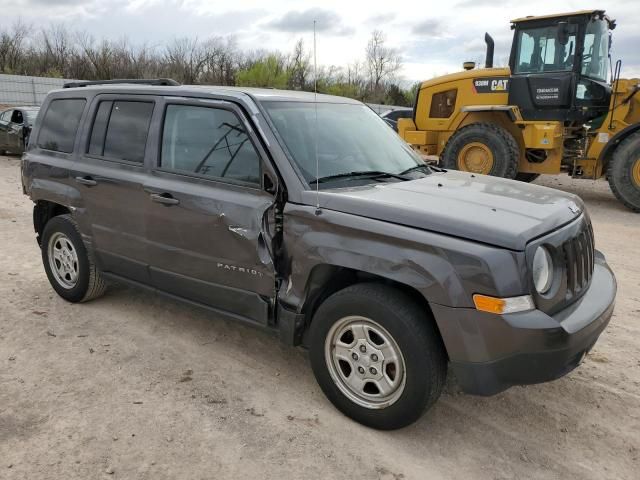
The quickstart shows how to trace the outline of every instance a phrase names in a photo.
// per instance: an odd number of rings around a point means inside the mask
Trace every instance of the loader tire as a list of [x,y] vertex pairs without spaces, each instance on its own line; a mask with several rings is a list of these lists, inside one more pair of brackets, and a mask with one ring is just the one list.
[[607,172],[607,176],[610,187],[617,199],[634,212],[640,212],[640,132],[629,136],[620,143],[615,150],[612,158],[608,165]]
[[518,144],[513,135],[505,129],[495,124],[487,123],[476,123],[464,127],[453,134],[449,140],[442,154],[442,166],[446,168],[512,179],[517,176],[520,154]]

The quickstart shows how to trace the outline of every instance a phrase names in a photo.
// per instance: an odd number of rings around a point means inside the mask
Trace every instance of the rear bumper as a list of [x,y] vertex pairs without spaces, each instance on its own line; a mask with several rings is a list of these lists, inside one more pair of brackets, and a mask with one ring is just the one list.
[[493,395],[512,386],[545,382],[561,377],[577,367],[596,341],[609,322],[613,312],[617,287],[615,277],[602,256],[598,251],[595,261],[595,267],[590,287],[578,301],[552,316],[538,310],[498,316],[471,309],[460,309],[438,306],[433,309],[448,352],[452,368],[462,389],[468,393],[480,395]]

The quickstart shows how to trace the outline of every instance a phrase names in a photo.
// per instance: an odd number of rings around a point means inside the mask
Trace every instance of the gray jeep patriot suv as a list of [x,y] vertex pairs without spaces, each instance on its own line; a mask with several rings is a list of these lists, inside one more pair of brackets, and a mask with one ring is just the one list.
[[56,293],[71,302],[84,302],[103,294],[106,280],[124,281],[206,308],[220,315],[276,333],[284,343],[308,347],[312,369],[324,393],[339,410],[362,424],[381,429],[399,428],[416,420],[440,396],[449,365],[464,392],[489,396],[512,386],[556,380],[577,366],[594,344],[612,315],[617,283],[602,254],[596,250],[589,217],[579,197],[535,185],[455,171],[449,172],[428,166],[368,107],[350,99],[296,92],[242,88],[184,86],[162,81],[77,83],[50,94],[41,109],[22,163],[23,188],[35,203],[33,219],[46,273]]

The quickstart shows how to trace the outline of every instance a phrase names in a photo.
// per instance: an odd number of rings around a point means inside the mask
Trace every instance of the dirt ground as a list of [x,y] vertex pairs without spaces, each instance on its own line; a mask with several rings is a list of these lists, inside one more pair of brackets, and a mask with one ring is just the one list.
[[615,317],[585,362],[569,376],[548,384],[514,388],[488,399],[461,394],[452,380],[436,406],[412,426],[396,432],[377,432],[350,421],[334,409],[316,385],[304,351],[281,346],[275,337],[213,317],[209,313],[135,289],[114,285],[103,299],[81,305],[68,304],[54,294],[46,279],[32,229],[30,201],[21,193],[18,157],[0,157],[0,265],[0,479],[238,479],[359,478],[388,480],[453,478],[506,479],[637,479],[640,464],[640,217],[624,209],[613,197],[604,181],[573,181],[567,177],[548,177],[537,182],[579,194],[586,200],[593,219],[597,247],[605,253],[620,282]]

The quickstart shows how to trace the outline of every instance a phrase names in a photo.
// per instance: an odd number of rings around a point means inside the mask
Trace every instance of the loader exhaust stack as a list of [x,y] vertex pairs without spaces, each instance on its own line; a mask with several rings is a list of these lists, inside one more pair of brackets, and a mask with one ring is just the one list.
[[485,64],[485,68],[493,68],[494,52],[494,41],[492,37],[486,32],[484,38],[487,45]]

